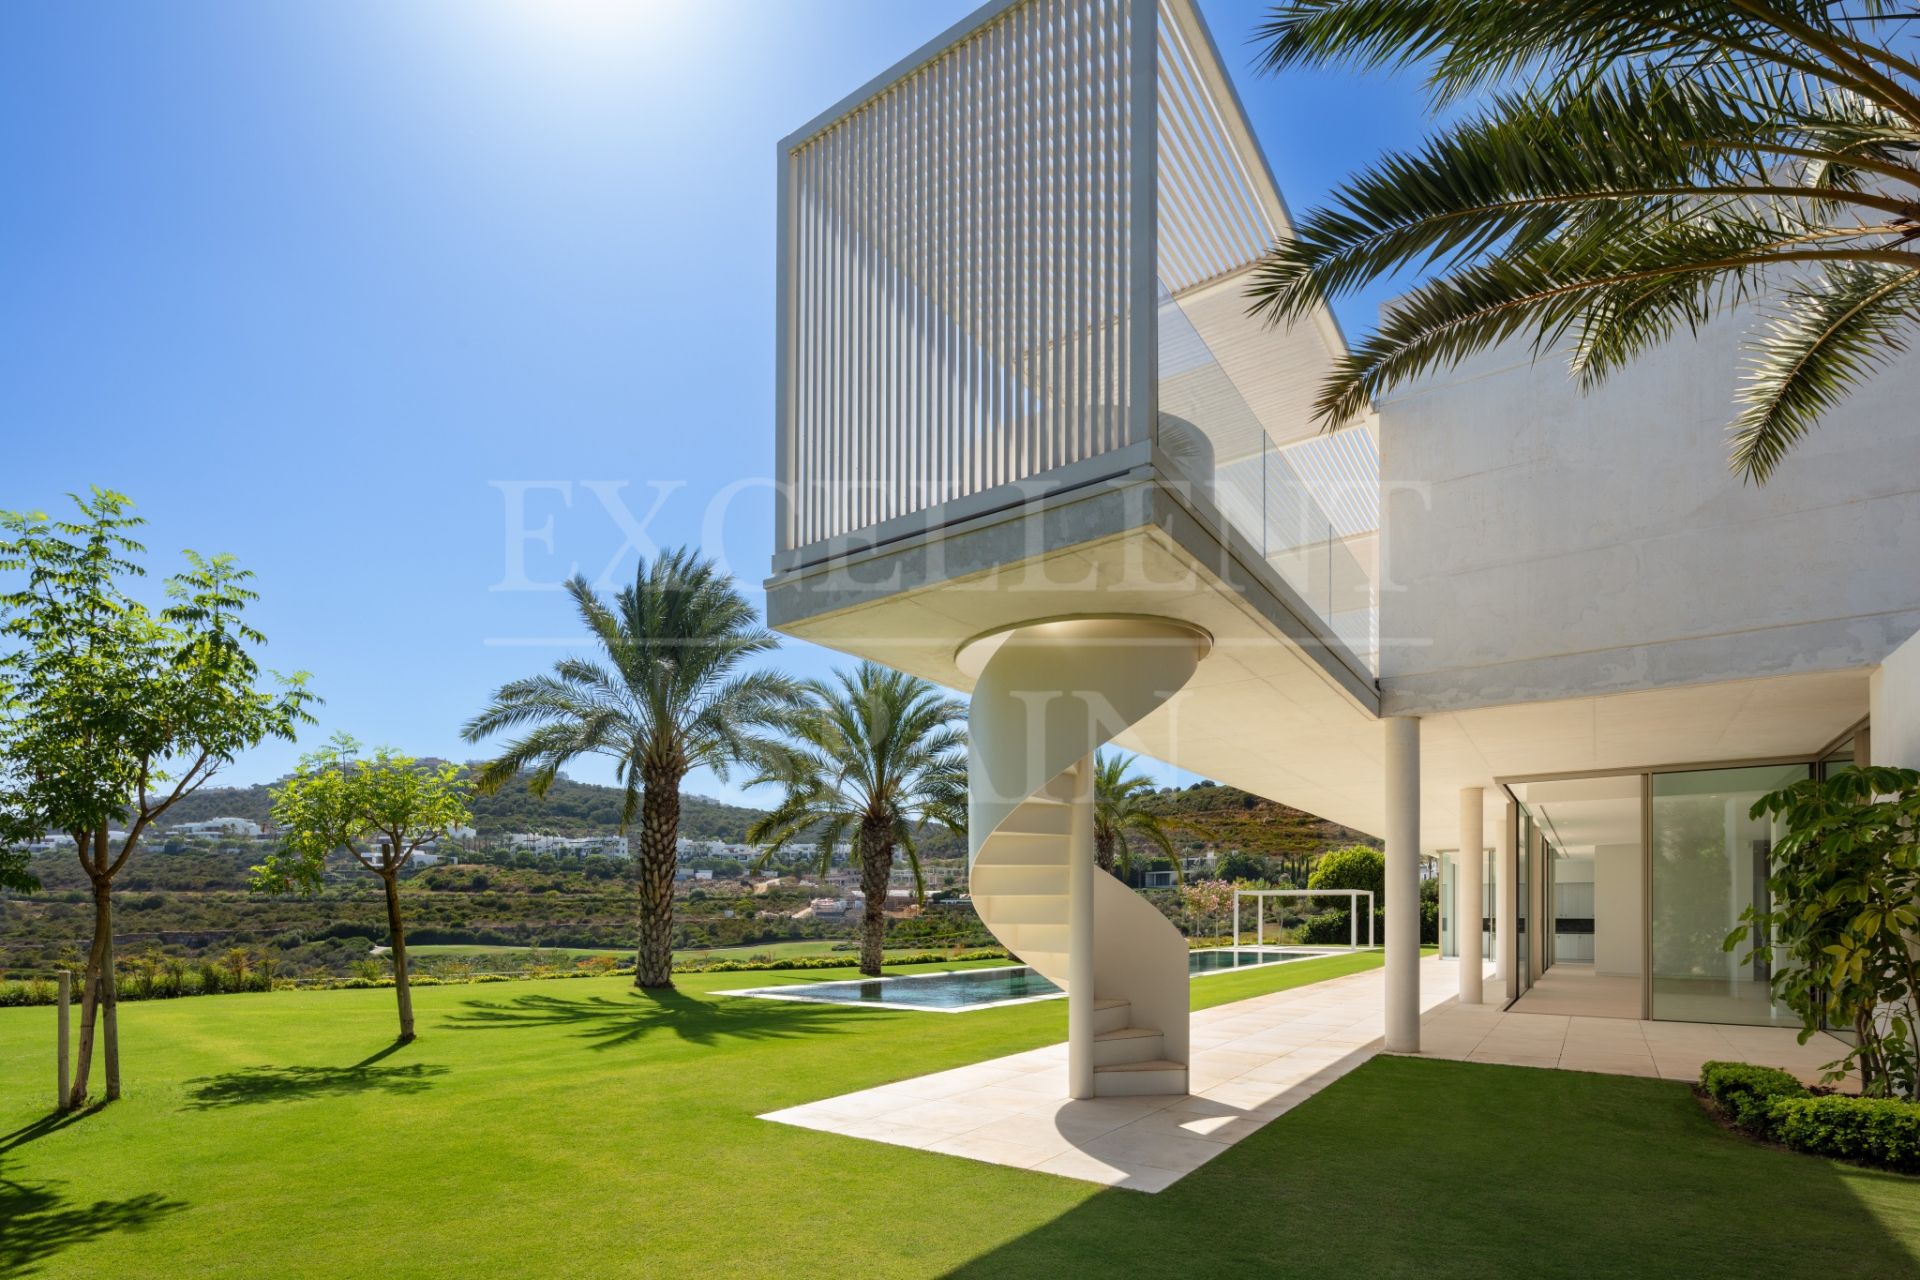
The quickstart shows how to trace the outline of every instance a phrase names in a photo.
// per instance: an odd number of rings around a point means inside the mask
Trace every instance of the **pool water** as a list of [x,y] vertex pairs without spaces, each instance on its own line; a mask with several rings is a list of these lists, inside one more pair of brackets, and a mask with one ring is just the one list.
[[1326,953],[1288,950],[1242,948],[1236,951],[1232,949],[1217,949],[1197,950],[1189,953],[1190,976],[1194,976],[1236,968],[1254,967],[1316,957]]
[[[1059,998],[1065,992],[1034,970],[1024,966],[1008,966],[925,975],[797,984],[724,993],[764,998],[948,1011],[960,1011],[1019,1001]],[[1309,959],[1326,953],[1309,951],[1241,948],[1193,951],[1188,955],[1191,977],[1240,968],[1256,967]]]

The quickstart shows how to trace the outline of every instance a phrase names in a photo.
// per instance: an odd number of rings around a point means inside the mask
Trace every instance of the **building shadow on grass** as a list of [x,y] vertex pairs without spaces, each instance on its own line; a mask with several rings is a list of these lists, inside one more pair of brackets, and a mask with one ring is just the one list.
[[136,1231],[186,1208],[186,1203],[152,1192],[120,1200],[97,1200],[89,1204],[80,1204],[60,1191],[55,1183],[16,1181],[0,1166],[0,1277],[9,1280],[34,1274],[44,1262],[67,1249],[115,1232]]
[[352,1066],[262,1066],[187,1080],[190,1110],[209,1110],[246,1105],[285,1102],[371,1092],[402,1094],[421,1092],[432,1087],[436,1078],[447,1074],[449,1068],[435,1064],[413,1064],[387,1067],[373,1064],[390,1049]]
[[[1838,1165],[1719,1130],[1675,1082],[1387,1056],[1375,1058],[1158,1193],[1103,1189],[945,1272],[945,1280],[1049,1280],[1089,1273],[1096,1263],[1128,1275],[1419,1276],[1424,1278],[1681,1276],[1709,1280],[1797,1275],[1906,1280],[1920,1274],[1920,1179]],[[1473,1175],[1463,1194],[1460,1170]]]
[[469,1000],[442,1025],[459,1030],[572,1027],[596,1049],[618,1048],[654,1035],[669,1035],[704,1047],[732,1040],[771,1040],[841,1033],[855,1023],[872,1018],[878,1011],[845,1011],[824,1006],[744,999],[717,1002],[696,999],[674,990],[635,990],[616,996],[569,997],[529,993],[507,1000]]

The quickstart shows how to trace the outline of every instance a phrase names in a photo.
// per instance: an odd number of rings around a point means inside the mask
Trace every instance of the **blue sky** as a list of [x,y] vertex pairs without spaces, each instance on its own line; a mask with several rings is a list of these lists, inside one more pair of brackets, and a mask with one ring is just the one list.
[[[335,728],[419,754],[469,756],[456,731],[500,682],[546,667],[575,632],[558,591],[512,589],[507,512],[517,490],[528,527],[552,526],[551,545],[523,541],[525,582],[556,583],[571,570],[631,577],[621,514],[659,545],[701,542],[757,593],[771,552],[770,477],[775,141],[973,8],[971,0],[406,0],[221,1],[159,6],[128,1],[0,7],[0,280],[0,426],[6,441],[0,508],[50,508],[92,484],[121,488],[140,504],[156,577],[177,564],[179,548],[233,552],[258,574],[268,662],[309,672],[326,705],[301,747],[267,746],[235,763],[229,781],[270,781]],[[1425,128],[1418,85],[1406,78],[1252,74],[1247,37],[1263,6],[1243,0],[1202,0],[1289,202],[1302,211],[1384,147],[1412,144]],[[777,660],[802,673],[825,672],[839,656],[790,642]],[[1380,291],[1342,305],[1350,334],[1369,325]],[[695,776],[689,789],[738,798],[737,789]]]

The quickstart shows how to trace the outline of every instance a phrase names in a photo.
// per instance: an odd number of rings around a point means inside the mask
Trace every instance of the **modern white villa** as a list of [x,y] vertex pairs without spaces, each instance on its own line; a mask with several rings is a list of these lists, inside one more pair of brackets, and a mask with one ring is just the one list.
[[1746,816],[1758,795],[1841,762],[1920,762],[1920,423],[1911,378],[1895,371],[1857,394],[1760,489],[1729,474],[1723,435],[1739,372],[1733,332],[1712,328],[1582,394],[1556,359],[1518,351],[1474,361],[1325,435],[1309,421],[1315,384],[1345,348],[1331,314],[1279,331],[1248,315],[1245,274],[1290,218],[1204,23],[1190,0],[995,0],[781,141],[779,148],[778,530],[767,612],[778,630],[972,693],[972,900],[1009,949],[1069,991],[1068,1089],[1073,1096],[1185,1092],[1190,1058],[1185,942],[1160,914],[1092,864],[1088,760],[1110,742],[1384,838],[1387,852],[1385,1042],[1390,1051],[1420,1048],[1418,885],[1422,857],[1441,859],[1444,951],[1491,961],[1458,965],[1459,1002],[1639,1020],[1793,1025],[1769,1000],[1769,963],[1721,945],[1764,884],[1772,831]]

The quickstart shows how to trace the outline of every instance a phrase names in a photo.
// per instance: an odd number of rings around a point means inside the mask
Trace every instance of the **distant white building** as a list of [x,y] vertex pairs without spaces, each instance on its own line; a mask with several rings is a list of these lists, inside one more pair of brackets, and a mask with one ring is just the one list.
[[259,837],[265,834],[264,825],[247,818],[229,816],[177,824],[168,832],[173,835],[206,837],[229,836]]
[[595,855],[624,858],[631,855],[627,838],[619,835],[609,835],[570,837],[531,833],[510,833],[504,838],[508,848],[517,851],[571,855]]
[[677,842],[677,852],[680,857],[713,857],[728,858],[745,863],[758,859],[763,851],[762,847],[746,844],[725,842],[718,840],[681,837]]

